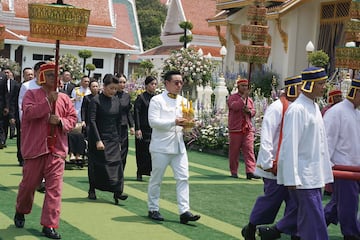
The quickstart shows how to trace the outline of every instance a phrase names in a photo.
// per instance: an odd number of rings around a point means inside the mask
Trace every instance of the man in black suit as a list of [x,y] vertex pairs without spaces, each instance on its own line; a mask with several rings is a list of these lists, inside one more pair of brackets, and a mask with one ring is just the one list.
[[66,70],[62,73],[63,89],[59,91],[65,93],[70,97],[71,97],[72,90],[75,88],[75,84],[74,84],[71,82],[72,78],[72,76],[70,72]]
[[4,123],[5,143],[4,141],[5,146],[3,147],[6,147],[6,141],[8,134],[8,130],[10,127],[10,136],[11,140],[15,135],[16,129],[15,121],[16,101],[16,97],[17,93],[16,89],[18,88],[18,82],[14,79],[14,75],[11,69],[10,68],[6,68],[2,71],[5,73],[6,77],[6,84],[5,88],[6,92],[5,98],[6,96],[6,101],[8,104],[8,111],[7,115],[4,111]]
[[4,113],[8,112],[8,104],[6,100],[6,93],[7,95],[6,86],[6,79],[7,81],[6,75],[2,72],[0,72],[0,149],[4,148],[5,142],[4,123]]

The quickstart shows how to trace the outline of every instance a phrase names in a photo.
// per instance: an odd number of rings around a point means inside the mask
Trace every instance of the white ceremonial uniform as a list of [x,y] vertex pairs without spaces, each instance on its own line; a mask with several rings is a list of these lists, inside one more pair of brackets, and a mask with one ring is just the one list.
[[[360,137],[360,111],[354,108],[354,104],[347,99],[337,104],[327,111],[324,117],[324,121],[326,129],[329,148],[329,152],[331,160],[334,165],[360,166],[360,148],[356,145]],[[360,181],[344,179],[339,178],[334,180],[334,189],[331,200],[326,206],[324,210],[327,222],[336,223],[339,221],[342,234],[345,236],[359,236],[360,232],[360,223],[357,218],[358,213]]]
[[176,187],[177,201],[180,215],[181,214],[189,210],[189,189],[188,180],[189,176],[188,169],[188,160],[186,148],[183,139],[182,127],[175,125],[176,117],[181,117],[182,115],[181,102],[187,103],[186,99],[178,95],[176,99],[169,98],[166,90],[163,93],[155,96],[151,99],[148,111],[148,116],[149,124],[152,129],[152,134],[149,149],[152,160],[152,170],[148,188],[148,205],[149,211],[159,211],[160,186],[162,181],[163,176],[168,165],[170,165],[173,171],[176,182]]
[[90,88],[85,88],[81,86],[80,87],[76,87],[72,90],[71,94],[71,98],[74,99],[74,107],[76,111],[77,117],[77,122],[81,122],[82,121],[81,116],[81,109],[82,103],[84,96],[91,94]]
[[279,138],[280,130],[280,126],[282,118],[283,105],[280,99],[278,99],[270,105],[267,108],[264,115],[261,128],[261,140],[260,147],[257,160],[256,168],[254,173],[255,175],[270,179],[278,179],[273,173],[262,170],[271,169],[277,153]]
[[335,105],[327,111],[324,117],[324,121],[326,129],[329,151],[330,159],[334,165],[360,166],[360,147],[354,147],[354,144],[358,142],[360,138],[360,111],[354,108],[354,104],[345,98],[343,101]]
[[333,177],[329,155],[325,129],[320,111],[318,106],[314,101],[302,94],[289,106],[285,114],[283,131],[284,133],[279,155],[277,183],[287,186],[295,186],[299,189],[309,189],[322,188],[327,183],[333,182]]
[[19,118],[21,122],[22,114],[22,106],[23,98],[27,90],[39,89],[41,86],[37,84],[37,79],[35,78],[33,79],[23,83],[21,86],[19,93],[18,100]]

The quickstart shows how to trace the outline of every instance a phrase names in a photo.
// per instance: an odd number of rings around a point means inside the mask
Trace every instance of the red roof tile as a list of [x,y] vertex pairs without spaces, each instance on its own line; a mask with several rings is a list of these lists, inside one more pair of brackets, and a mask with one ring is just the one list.
[[130,20],[129,13],[124,4],[120,4],[114,3],[114,13],[116,16],[116,30],[114,36],[130,44],[135,45],[135,41],[134,36],[136,36],[136,33],[132,33],[131,23]]
[[[103,48],[112,48],[124,50],[133,50],[132,48],[125,44],[113,38],[109,38],[105,39],[105,38],[90,37],[86,37],[86,41],[61,41],[61,44],[73,45],[82,46],[92,47]],[[17,33],[15,34],[21,35],[28,36],[27,41],[32,42],[51,43],[55,43],[55,41],[56,40],[29,37],[30,33],[27,31],[12,30],[12,32]],[[5,38],[8,39],[20,39],[15,36],[14,35],[7,32],[6,33]]]
[[201,35],[216,36],[217,34],[215,27],[209,27],[208,24],[207,19],[210,18],[216,14],[216,0],[203,0],[199,1],[189,0],[181,0],[182,4],[185,15],[187,21],[191,21],[193,25],[192,33],[195,34]]

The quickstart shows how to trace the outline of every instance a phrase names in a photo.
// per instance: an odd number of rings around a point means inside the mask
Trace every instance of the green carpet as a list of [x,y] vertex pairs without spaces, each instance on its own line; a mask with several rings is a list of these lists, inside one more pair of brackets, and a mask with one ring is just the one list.
[[[125,171],[125,191],[129,196],[128,200],[122,202],[117,206],[113,204],[112,193],[97,191],[97,201],[87,200],[88,183],[87,178],[87,168],[70,168],[65,171],[62,204],[61,221],[59,231],[64,239],[84,240],[92,239],[159,240],[171,240],[194,239],[198,240],[241,239],[241,227],[247,224],[252,207],[257,196],[261,194],[263,185],[261,180],[246,181],[244,174],[244,167],[242,163],[239,170],[240,179],[229,178],[228,163],[227,158],[193,151],[189,151],[190,170],[190,192],[191,210],[195,213],[201,214],[201,218],[198,222],[187,225],[180,224],[176,201],[175,184],[170,167],[166,172],[161,190],[160,210],[165,219],[164,223],[152,221],[147,218],[147,186],[149,178],[144,176],[145,182],[136,182],[136,166],[134,152],[134,141],[131,137],[129,154]],[[18,185],[21,179],[21,167],[17,166],[15,140],[9,140],[7,148],[0,150],[0,239],[8,240],[15,239],[45,239],[41,233],[40,219],[43,194],[36,193],[32,213],[26,216],[25,229],[16,229],[13,224],[13,218]],[[343,239],[338,226],[329,226],[330,240]],[[291,239],[287,236],[283,235],[281,239]],[[324,198],[324,204],[330,199]],[[278,215],[281,217],[283,209]]]

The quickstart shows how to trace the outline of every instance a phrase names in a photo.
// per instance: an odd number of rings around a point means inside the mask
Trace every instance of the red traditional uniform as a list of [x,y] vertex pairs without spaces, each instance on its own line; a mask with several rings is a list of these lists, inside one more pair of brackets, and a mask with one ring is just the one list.
[[76,113],[72,103],[69,97],[62,93],[58,93],[58,97],[56,101],[55,115],[59,117],[60,121],[59,125],[53,125],[53,135],[57,137],[52,147],[49,141],[50,131],[49,119],[52,111],[52,105],[48,99],[47,92],[42,88],[38,89],[28,90],[24,97],[22,105],[23,112],[21,128],[22,136],[21,149],[25,162],[23,168],[23,178],[20,184],[17,199],[16,210],[17,214],[27,214],[31,212],[35,189],[44,177],[46,181],[46,190],[44,202],[42,210],[41,223],[44,227],[51,228],[57,228],[59,223],[61,202],[61,197],[64,167],[64,162],[68,149],[67,133],[75,126],[76,120]]
[[[229,111],[228,118],[229,140],[229,162],[231,175],[236,178],[237,176],[239,161],[240,149],[244,157],[246,168],[246,172],[248,176],[252,177],[255,170],[256,162],[254,152],[254,128],[252,124],[251,118],[255,116],[255,110],[253,100],[249,97],[244,98],[238,93],[236,93],[231,95],[228,99],[228,105]],[[246,84],[249,82],[245,79],[241,79],[237,81],[238,85],[242,84]],[[251,113],[245,113],[243,110],[246,105],[250,112]]]

